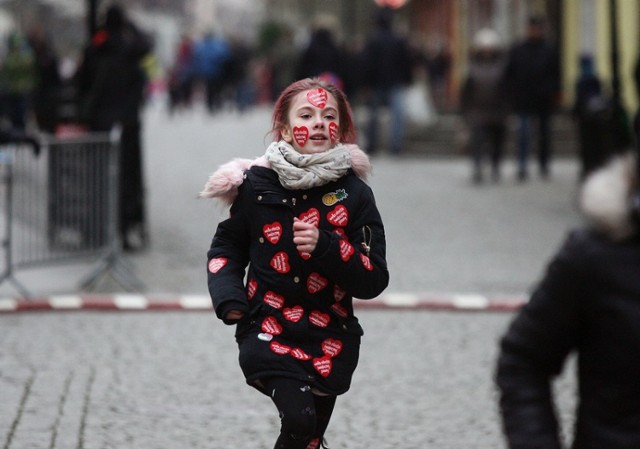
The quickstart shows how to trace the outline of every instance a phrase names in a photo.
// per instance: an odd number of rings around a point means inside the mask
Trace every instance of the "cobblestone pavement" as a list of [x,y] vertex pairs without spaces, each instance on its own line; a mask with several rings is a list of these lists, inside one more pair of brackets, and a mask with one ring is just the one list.
[[[0,357],[0,446],[4,449],[172,449],[176,448],[211,449],[271,449],[279,426],[276,412],[270,400],[245,384],[239,368],[232,328],[218,323],[210,312],[136,312],[128,313],[78,312],[74,313],[32,313],[0,315],[2,342]],[[493,449],[503,447],[492,379],[498,340],[512,314],[382,310],[359,312],[365,331],[360,363],[351,391],[340,397],[327,436],[331,449],[474,449]],[[573,383],[562,378],[560,410],[569,417]]]

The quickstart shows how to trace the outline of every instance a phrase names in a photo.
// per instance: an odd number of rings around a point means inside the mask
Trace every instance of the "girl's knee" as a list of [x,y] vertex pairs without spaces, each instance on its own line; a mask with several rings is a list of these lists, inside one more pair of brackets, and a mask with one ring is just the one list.
[[303,409],[296,413],[291,413],[281,416],[281,433],[288,436],[292,439],[298,441],[305,441],[307,442],[311,440],[316,430],[316,419],[315,410],[309,407]]

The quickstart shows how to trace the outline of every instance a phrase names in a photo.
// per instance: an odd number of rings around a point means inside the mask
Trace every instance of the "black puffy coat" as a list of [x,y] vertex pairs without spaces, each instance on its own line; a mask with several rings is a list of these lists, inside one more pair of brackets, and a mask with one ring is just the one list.
[[[292,191],[282,187],[275,172],[268,167],[254,166],[244,172],[244,177],[230,211],[230,217],[219,224],[208,254],[208,285],[217,316],[223,320],[229,310],[243,310],[246,316],[237,324],[236,337],[240,351],[240,365],[248,383],[260,389],[260,379],[273,376],[290,377],[309,382],[312,387],[329,394],[341,394],[349,389],[352,375],[358,362],[360,340],[363,330],[354,314],[352,298],[373,299],[386,288],[389,278],[386,263],[386,249],[384,229],[371,189],[353,171],[335,182],[307,190]],[[318,243],[310,257],[302,257],[293,243],[293,217],[317,223],[321,234]]]
[[[569,354],[576,353],[578,357],[579,396],[573,445],[573,449],[640,449],[640,236],[634,232],[625,201],[630,191],[628,185],[622,189],[618,199],[612,199],[610,191],[624,183],[611,183],[606,172],[596,174],[585,187],[584,205],[590,218],[594,219],[595,227],[572,232],[553,259],[530,300],[517,315],[502,340],[497,370],[497,384],[501,393],[500,403],[506,435],[511,449],[561,448],[557,419],[554,409],[551,380],[560,373]],[[622,180],[630,165],[617,161],[609,171],[618,172],[614,177]]]

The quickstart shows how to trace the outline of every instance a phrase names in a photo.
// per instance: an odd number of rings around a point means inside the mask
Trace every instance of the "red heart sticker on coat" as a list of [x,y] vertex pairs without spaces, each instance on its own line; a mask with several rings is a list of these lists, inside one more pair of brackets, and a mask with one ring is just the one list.
[[315,325],[322,328],[327,327],[330,321],[330,317],[328,314],[315,310],[310,313],[309,318],[309,322],[310,322]]
[[299,348],[295,348],[291,350],[291,355],[295,358],[301,360],[310,360],[311,356],[303,351],[303,350]]
[[268,333],[274,335],[278,335],[282,333],[282,326],[278,322],[276,318],[272,316],[269,316],[264,319],[262,323],[261,328],[263,332]]
[[320,443],[320,438],[314,438],[308,445],[305,449],[319,449]]
[[270,262],[271,267],[281,274],[288,273],[290,269],[288,258],[288,255],[284,252],[279,252],[273,256]]
[[347,262],[355,252],[354,248],[351,244],[344,240],[339,241],[340,251],[340,255],[343,261]]
[[326,90],[322,88],[317,88],[319,89],[309,91],[307,94],[307,99],[312,105],[317,107],[321,109],[325,107],[328,99],[328,94]]
[[257,283],[254,279],[250,279],[247,284],[247,297],[250,301],[254,297],[257,290]]
[[301,319],[304,314],[304,309],[299,305],[297,305],[292,308],[284,308],[283,311],[283,316],[289,321],[293,322],[297,322]]
[[291,347],[275,341],[270,342],[270,347],[273,352],[277,354],[282,355],[288,354],[291,350]]
[[284,297],[275,293],[271,291],[267,291],[264,296],[263,301],[267,304],[274,308],[279,309],[283,307],[285,301]]
[[331,310],[337,315],[342,318],[347,318],[348,316],[348,310],[343,306],[339,303],[335,303],[331,306]]
[[328,286],[328,279],[315,272],[307,278],[307,288],[310,294],[314,294],[322,290]]
[[208,270],[213,274],[215,274],[222,268],[227,264],[227,258],[214,258],[209,261],[208,266]]
[[320,213],[318,209],[314,208],[312,208],[307,211],[299,215],[299,219],[305,222],[313,225],[317,227],[319,226],[320,217]]
[[332,143],[334,143],[337,141],[339,128],[338,124],[334,122],[330,122],[328,127],[329,131],[330,138]]
[[336,356],[342,351],[343,343],[339,340],[329,338],[324,340],[321,345],[323,353],[327,356],[332,358]]
[[299,253],[300,257],[304,260],[307,260],[311,258],[312,257],[310,253],[302,252],[299,251]]
[[326,356],[322,357],[313,359],[313,365],[317,372],[324,377],[328,377],[330,375],[332,368],[332,362],[330,357]]
[[361,253],[360,256],[360,258],[364,267],[369,271],[371,271],[373,270],[373,266],[369,258],[365,255]]
[[293,137],[296,143],[301,147],[305,145],[309,137],[309,131],[307,127],[306,126],[302,126],[300,127],[294,127],[293,130]]
[[283,230],[282,226],[279,222],[275,222],[270,224],[265,224],[263,227],[263,233],[265,237],[270,243],[275,244],[278,242],[282,234],[282,230]]
[[347,225],[348,221],[348,212],[347,208],[343,205],[338,205],[332,210],[327,213],[327,218],[330,223],[336,226],[343,227]]
[[333,294],[334,298],[337,302],[341,301],[344,297],[346,293],[347,292],[336,284],[333,289]]

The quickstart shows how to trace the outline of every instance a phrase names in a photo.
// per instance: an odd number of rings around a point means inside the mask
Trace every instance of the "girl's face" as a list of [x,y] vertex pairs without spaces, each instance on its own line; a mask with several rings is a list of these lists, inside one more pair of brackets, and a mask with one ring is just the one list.
[[294,97],[287,118],[288,124],[281,132],[283,139],[294,147],[299,153],[308,154],[324,152],[332,148],[338,140],[339,126],[338,105],[332,94],[322,88],[318,88],[301,92]]

